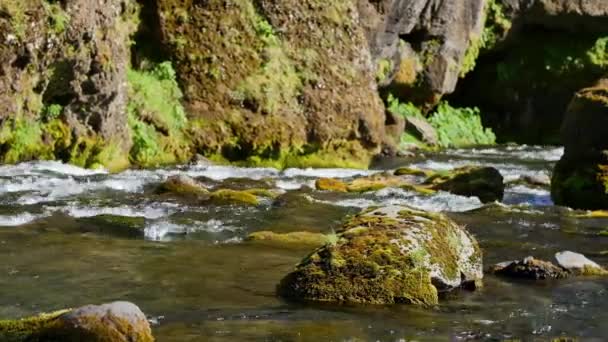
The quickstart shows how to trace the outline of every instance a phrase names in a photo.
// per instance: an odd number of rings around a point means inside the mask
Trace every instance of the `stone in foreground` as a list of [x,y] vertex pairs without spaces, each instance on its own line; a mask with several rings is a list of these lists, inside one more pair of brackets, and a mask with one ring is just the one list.
[[443,215],[416,210],[405,206],[390,206],[379,208],[369,208],[345,223],[336,241],[316,250],[299,264],[294,271],[286,276],[279,284],[278,291],[282,297],[293,300],[352,303],[386,304],[401,303],[424,305],[434,305],[439,303],[439,293],[462,287],[471,288],[480,283],[483,276],[482,265],[482,254],[476,241],[466,230]]
[[496,275],[510,278],[527,279],[536,280],[559,279],[566,278],[569,276],[569,272],[565,269],[554,265],[553,263],[537,259],[531,256],[521,260],[506,262],[495,265],[491,268],[490,272]]
[[587,258],[583,254],[576,253],[569,251],[563,251],[565,252],[560,252],[555,255],[557,261],[560,266],[576,274],[581,275],[608,275],[608,271],[593,261]]
[[89,305],[77,309],[61,311],[50,314],[45,314],[35,317],[12,321],[0,321],[0,340],[13,342],[22,341],[33,342],[37,341],[88,342],[149,342],[154,341],[148,321],[142,311],[134,304],[127,302],[115,302],[107,304],[99,305]]

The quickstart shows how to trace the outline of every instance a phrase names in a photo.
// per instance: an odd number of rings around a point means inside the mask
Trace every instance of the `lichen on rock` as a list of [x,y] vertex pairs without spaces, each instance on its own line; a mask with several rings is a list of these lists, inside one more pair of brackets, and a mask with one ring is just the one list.
[[439,303],[439,293],[474,284],[479,284],[483,276],[481,251],[475,239],[464,229],[441,214],[434,214],[402,206],[391,206],[366,210],[345,222],[335,241],[316,250],[302,261],[293,272],[287,275],[279,284],[278,291],[281,296],[293,300],[381,304],[404,303],[424,305],[434,305]]

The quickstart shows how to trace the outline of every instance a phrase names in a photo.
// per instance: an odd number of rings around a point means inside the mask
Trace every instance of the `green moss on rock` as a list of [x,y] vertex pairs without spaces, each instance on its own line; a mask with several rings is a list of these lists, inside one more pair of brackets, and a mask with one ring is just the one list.
[[467,196],[476,196],[484,203],[496,201],[501,201],[504,195],[504,189],[505,187],[503,177],[497,169],[490,167],[465,166],[447,172],[437,173],[429,177],[425,182],[431,189],[447,191],[458,195]]
[[248,235],[247,240],[251,242],[283,247],[319,247],[329,242],[329,240],[327,235],[320,233],[316,233],[304,231],[285,233],[277,233],[269,231],[258,231],[260,232],[255,232]]
[[294,300],[381,304],[404,303],[423,305],[434,305],[439,303],[438,293],[458,287],[467,282],[475,282],[481,280],[481,252],[476,242],[468,233],[441,214],[432,214],[405,207],[384,207],[365,211],[346,222],[334,242],[318,249],[303,260],[294,271],[286,276],[278,286],[279,295]]
[[256,195],[251,193],[246,190],[241,190],[222,189],[211,192],[209,196],[211,202],[217,204],[242,204],[255,206],[259,205],[259,200]]

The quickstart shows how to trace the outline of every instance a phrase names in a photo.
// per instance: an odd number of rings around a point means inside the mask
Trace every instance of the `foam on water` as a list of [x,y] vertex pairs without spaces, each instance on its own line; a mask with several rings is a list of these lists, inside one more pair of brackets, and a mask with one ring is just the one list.
[[397,205],[407,205],[418,209],[436,212],[446,211],[457,212],[463,212],[482,207],[483,204],[475,197],[467,197],[455,195],[444,192],[439,192],[430,196],[422,196],[417,193],[397,188],[386,188],[373,193],[373,198],[363,198],[349,199],[334,201],[321,201],[325,203],[347,207],[365,208],[372,206]]
[[163,241],[168,239],[169,235],[185,235],[197,232],[219,233],[227,231],[234,232],[242,229],[216,219],[212,219],[205,222],[195,222],[187,224],[179,224],[171,222],[165,219],[149,223],[144,230],[145,239],[156,241]]
[[450,150],[442,152],[443,154],[456,156],[467,157],[494,156],[503,158],[506,156],[513,158],[527,160],[538,160],[556,162],[564,155],[564,147],[557,147],[549,149],[542,147],[521,145],[519,146],[509,146],[502,148],[488,148],[458,149]]
[[149,219],[156,219],[169,216],[179,210],[179,205],[172,203],[154,203],[156,204],[145,206],[128,206],[126,205],[114,207],[106,207],[84,206],[73,204],[58,208],[48,207],[47,210],[52,211],[61,211],[73,217],[77,218],[92,217],[100,215],[111,215],[129,217],[143,217]]
[[444,161],[429,160],[413,164],[410,166],[424,169],[428,169],[438,171],[448,171],[459,167],[468,166],[487,166],[496,168],[503,175],[505,183],[517,180],[524,176],[537,176],[542,174],[547,175],[547,172],[543,170],[533,170],[520,165],[503,163],[493,163],[465,160],[454,160]]
[[49,216],[45,214],[33,214],[25,212],[20,214],[12,215],[0,215],[0,226],[5,227],[11,227],[23,225],[34,221],[41,218]]

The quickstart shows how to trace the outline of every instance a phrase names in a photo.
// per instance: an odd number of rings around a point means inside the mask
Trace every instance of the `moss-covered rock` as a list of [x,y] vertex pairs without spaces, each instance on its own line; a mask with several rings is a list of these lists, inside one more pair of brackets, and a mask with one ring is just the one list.
[[569,105],[562,127],[562,138],[565,148],[565,153],[555,167],[552,179],[552,198],[555,203],[579,209],[608,209],[608,144],[605,138],[608,125],[608,80],[599,81],[596,86],[584,89],[577,93]]
[[425,305],[438,305],[439,293],[463,286],[478,284],[482,278],[482,256],[477,242],[466,230],[440,214],[434,214],[401,206],[393,206],[366,210],[345,222],[335,241],[316,250],[302,261],[293,272],[284,277],[277,288],[281,296],[294,300],[381,304],[402,303]]
[[431,176],[434,172],[430,170],[426,170],[417,168],[405,167],[401,167],[397,169],[396,169],[394,173],[397,176],[410,176],[427,177]]
[[435,190],[447,191],[458,195],[471,197],[476,196],[484,203],[496,201],[501,201],[504,195],[504,184],[503,177],[497,169],[490,167],[486,167],[466,166],[449,171],[441,172],[431,176],[425,181],[426,185]]
[[48,314],[43,314],[35,317],[12,321],[0,321],[0,337],[3,341],[14,342],[28,341],[33,342],[59,341],[66,342],[88,341],[93,342],[150,342],[154,341],[149,324],[145,316],[136,305],[126,302],[116,302],[97,306],[91,305],[72,310],[66,310]]
[[245,190],[219,189],[214,191],[209,194],[209,201],[214,204],[241,204],[255,206],[261,204],[257,196],[249,191]]
[[201,184],[194,179],[188,176],[184,175],[176,175],[168,178],[156,188],[156,193],[163,194],[169,194],[185,196],[199,196],[204,195],[210,192]]
[[88,232],[118,237],[133,238],[144,238],[145,221],[145,217],[131,217],[103,214],[85,218],[79,218],[77,222],[81,223],[80,231],[84,232]]
[[324,191],[343,192],[348,192],[348,188],[347,184],[343,181],[337,179],[331,178],[321,178],[316,180],[315,185],[316,189]]
[[258,231],[248,235],[247,240],[251,242],[265,244],[282,247],[299,247],[308,248],[320,247],[330,241],[327,235],[320,233],[316,233],[304,231],[285,233],[277,233],[269,231]]

